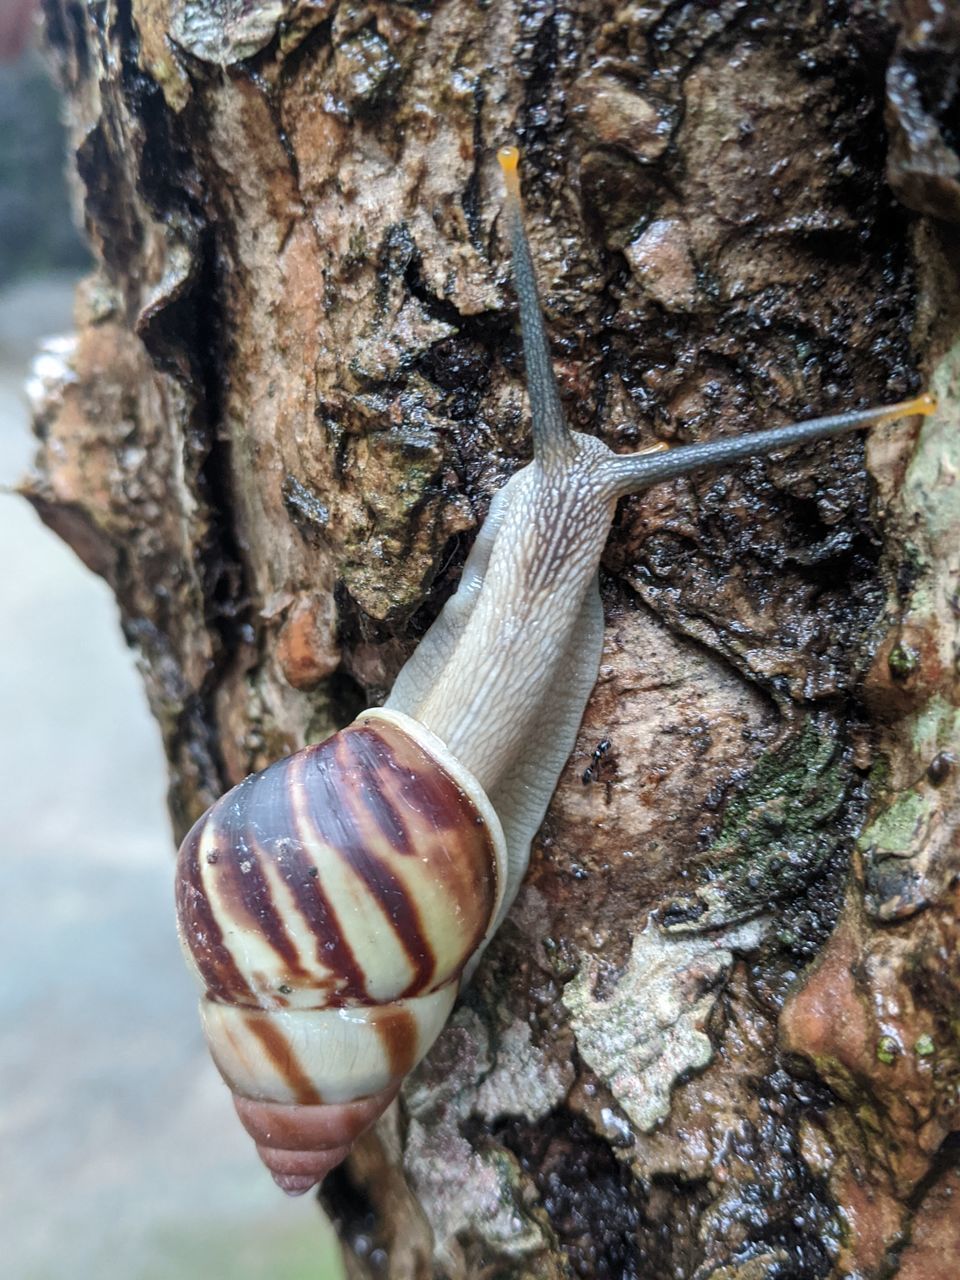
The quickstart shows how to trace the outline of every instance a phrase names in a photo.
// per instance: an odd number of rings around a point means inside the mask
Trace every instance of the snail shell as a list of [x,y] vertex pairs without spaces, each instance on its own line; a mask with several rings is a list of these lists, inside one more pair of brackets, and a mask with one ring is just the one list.
[[390,1105],[402,1079],[429,1049],[450,1014],[464,967],[483,944],[498,913],[506,881],[504,840],[499,820],[481,788],[429,730],[399,712],[373,711],[329,739],[281,760],[229,790],[194,826],[181,846],[175,883],[181,941],[189,963],[204,988],[200,1014],[213,1059],[235,1097],[238,1112],[275,1180],[289,1192],[304,1191],[344,1157],[352,1141]]

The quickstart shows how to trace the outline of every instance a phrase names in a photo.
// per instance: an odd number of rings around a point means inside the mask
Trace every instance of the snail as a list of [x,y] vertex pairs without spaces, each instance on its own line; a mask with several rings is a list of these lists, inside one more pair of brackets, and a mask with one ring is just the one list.
[[181,946],[202,988],[201,1019],[213,1059],[234,1095],[236,1110],[277,1183],[290,1194],[304,1193],[346,1156],[352,1143],[389,1106],[405,1076],[433,1044],[490,939],[509,910],[527,866],[530,846],[569,755],[598,670],[603,631],[597,569],[618,498],[663,480],[863,427],[875,421],[933,410],[931,397],[706,443],[618,456],[596,438],[570,431],[561,408],[522,218],[515,148],[500,152],[531,409],[534,458],[496,494],[452,596],[397,678],[385,706],[362,713],[349,727],[245,779],[214,804],[185,837],[178,859],[176,890]]

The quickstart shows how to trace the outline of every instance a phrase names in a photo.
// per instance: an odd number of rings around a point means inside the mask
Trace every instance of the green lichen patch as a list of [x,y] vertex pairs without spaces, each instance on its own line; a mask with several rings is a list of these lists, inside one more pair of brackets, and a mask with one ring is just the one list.
[[930,807],[930,800],[917,789],[899,794],[891,804],[878,813],[861,835],[858,843],[861,849],[870,851],[876,857],[892,855],[906,857],[916,850],[919,837],[928,818]]
[[[918,447],[914,453],[904,484],[904,502],[922,514],[925,538],[932,547],[953,544],[960,521],[960,487],[948,479],[960,471],[960,435],[949,413],[940,413],[927,418],[924,422]],[[960,384],[960,342],[956,342],[939,365],[931,383],[931,389],[943,405],[955,404],[957,389]]]
[[833,725],[827,720],[811,721],[795,736],[762,757],[741,790],[728,803],[720,832],[712,844],[705,879],[694,895],[695,903],[674,903],[665,918],[665,925],[674,932],[698,931],[752,915],[776,900],[793,895],[815,877],[839,846],[844,836],[836,821],[844,803],[850,780],[849,768],[841,755]]
[[957,748],[960,743],[960,707],[953,706],[942,694],[935,694],[918,712],[913,729],[912,746],[918,757],[932,759],[938,752]]

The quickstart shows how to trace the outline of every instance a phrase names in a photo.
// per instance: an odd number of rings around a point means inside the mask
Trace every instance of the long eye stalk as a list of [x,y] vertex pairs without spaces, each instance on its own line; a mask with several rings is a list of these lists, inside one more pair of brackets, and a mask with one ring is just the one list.
[[[729,465],[740,460],[851,432],[881,422],[915,414],[928,415],[936,411],[937,401],[931,394],[890,405],[833,415],[763,431],[653,452],[617,456],[611,464],[612,486],[618,496],[700,469]],[[535,460],[545,468],[561,465],[576,452],[575,439],[565,420],[551,358],[528,240],[524,229],[518,172],[519,152],[515,147],[504,147],[498,153],[507,191],[506,208],[510,224],[515,285],[518,297],[531,412]]]

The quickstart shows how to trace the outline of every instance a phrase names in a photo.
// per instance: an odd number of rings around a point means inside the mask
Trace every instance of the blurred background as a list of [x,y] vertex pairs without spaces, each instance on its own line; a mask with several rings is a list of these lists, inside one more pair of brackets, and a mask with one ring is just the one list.
[[0,554],[4,568],[0,615],[5,652],[0,674],[0,786],[7,836],[0,852],[0,1274],[13,1280],[196,1280],[200,1279],[339,1280],[341,1272],[331,1231],[311,1198],[287,1200],[262,1168],[204,1048],[195,1011],[196,993],[179,957],[172,914],[172,838],[164,806],[165,764],[130,652],[122,640],[112,596],[11,490],[29,468],[32,451],[25,389],[39,344],[70,333],[73,285],[90,263],[70,215],[58,102],[31,29],[16,19],[27,0],[0,0]]

